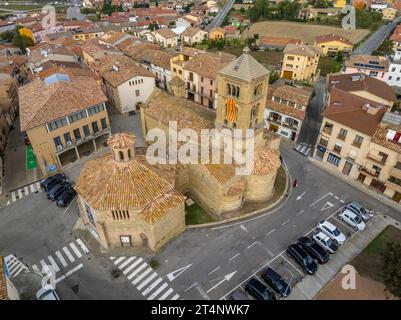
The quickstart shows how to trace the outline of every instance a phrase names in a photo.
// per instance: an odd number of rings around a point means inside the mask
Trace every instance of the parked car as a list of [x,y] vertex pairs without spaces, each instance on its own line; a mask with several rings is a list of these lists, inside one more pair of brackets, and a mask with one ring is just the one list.
[[55,290],[50,288],[45,287],[40,289],[39,289],[36,294],[37,301],[38,300],[60,300],[59,296],[58,295]]
[[239,289],[233,291],[229,299],[232,300],[251,300],[251,299],[246,293]]
[[56,205],[60,207],[64,207],[68,206],[75,197],[77,193],[76,192],[73,188],[72,188],[65,190],[57,197],[56,201]]
[[282,278],[280,274],[279,274],[274,270],[272,268],[268,267],[262,272],[261,277],[264,281],[276,291],[281,297],[286,297],[290,295],[291,289],[290,285]]
[[338,248],[338,247],[331,238],[330,238],[325,234],[322,232],[318,232],[317,234],[313,235],[313,239],[329,253],[332,254],[336,252]]
[[365,224],[362,220],[362,218],[350,210],[346,209],[339,214],[339,219],[344,221],[345,222],[349,225],[353,227],[354,229],[358,231],[358,230],[363,231],[365,228]]
[[48,199],[54,201],[63,191],[72,187],[70,183],[65,181],[63,181],[58,183],[53,187],[53,188],[48,191],[47,196]]
[[319,264],[323,264],[329,261],[329,255],[326,250],[321,247],[316,241],[307,237],[300,237],[297,242],[301,245],[301,246],[311,257],[316,259],[317,260]]
[[26,145],[30,145],[31,143],[29,138],[27,134],[25,132],[24,137],[24,144]]
[[351,201],[353,202],[348,203],[345,208],[352,211],[353,212],[362,218],[363,221],[365,222],[371,219],[373,215],[373,214],[370,213],[369,210],[365,209],[362,205],[355,201]]
[[309,274],[312,275],[316,272],[318,268],[317,265],[313,259],[299,244],[296,243],[291,245],[287,248],[287,252],[290,256],[294,258],[297,263]]
[[269,290],[263,283],[258,280],[254,278],[251,278],[247,285],[245,289],[248,293],[254,297],[259,300],[276,300],[276,298],[272,291]]
[[346,236],[335,226],[331,223],[325,220],[323,220],[318,223],[317,228],[324,233],[333,240],[336,244],[340,245],[343,244],[346,239]]
[[51,176],[50,176],[43,180],[40,184],[41,188],[43,191],[47,191],[54,187],[58,182],[65,181],[67,180],[67,177],[63,174],[56,174]]

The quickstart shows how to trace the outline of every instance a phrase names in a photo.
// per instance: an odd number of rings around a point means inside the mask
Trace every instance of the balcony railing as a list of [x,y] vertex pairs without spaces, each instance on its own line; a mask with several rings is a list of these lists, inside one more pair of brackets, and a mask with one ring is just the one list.
[[365,167],[360,167],[359,171],[363,172],[371,176],[376,178],[379,177],[380,173],[379,173],[372,169],[369,169]]
[[379,164],[384,165],[386,162],[387,158],[385,157],[384,157],[370,153],[367,153],[369,154],[365,157],[369,160]]
[[110,128],[105,128],[107,129],[100,130],[97,132],[93,132],[89,135],[81,138],[79,139],[71,139],[71,143],[66,143],[56,146],[56,154],[59,154],[64,152],[96,138],[102,135],[110,132]]

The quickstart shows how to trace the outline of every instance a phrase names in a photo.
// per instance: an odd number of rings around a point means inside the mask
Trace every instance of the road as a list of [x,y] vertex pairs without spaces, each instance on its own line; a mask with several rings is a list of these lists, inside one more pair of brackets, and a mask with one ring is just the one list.
[[[299,187],[291,191],[285,201],[276,208],[253,218],[218,227],[189,229],[171,242],[153,257],[160,265],[153,271],[149,266],[150,257],[107,257],[95,256],[92,252],[86,253],[79,245],[71,230],[78,217],[78,209],[76,203],[65,209],[58,208],[48,201],[43,193],[30,194],[2,209],[0,213],[0,254],[5,255],[14,254],[31,268],[54,260],[60,269],[57,273],[57,289],[62,299],[217,299],[223,298],[268,263],[281,272],[294,284],[304,276],[294,262],[283,254],[283,250],[300,236],[310,232],[319,220],[327,217],[348,235],[350,231],[335,220],[335,215],[346,201],[357,200],[369,207],[401,221],[400,212],[386,206],[313,165],[305,157],[294,151],[291,143],[283,142],[281,148],[282,154],[293,179],[298,179]],[[118,277],[114,277],[111,272],[117,267],[123,271]]]
[[224,19],[228,13],[231,9],[234,3],[234,0],[228,0],[226,4],[223,8],[223,9],[218,12],[218,13],[214,18],[211,23],[207,26],[206,30],[209,31],[214,28],[216,27],[220,27]]
[[397,24],[397,23],[401,21],[401,17],[396,18],[393,22],[386,24],[382,26],[367,39],[355,50],[354,51],[352,55],[361,54],[372,54],[373,51],[377,49],[380,45],[394,30]]

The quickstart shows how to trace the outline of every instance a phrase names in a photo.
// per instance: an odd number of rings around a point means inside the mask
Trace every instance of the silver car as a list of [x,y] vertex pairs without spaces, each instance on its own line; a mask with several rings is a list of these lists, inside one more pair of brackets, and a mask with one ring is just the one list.
[[365,222],[371,219],[373,215],[373,214],[370,213],[369,210],[365,209],[362,205],[355,201],[351,201],[353,202],[349,202],[346,206],[346,209],[350,210],[356,214],[360,217],[361,217],[364,222]]

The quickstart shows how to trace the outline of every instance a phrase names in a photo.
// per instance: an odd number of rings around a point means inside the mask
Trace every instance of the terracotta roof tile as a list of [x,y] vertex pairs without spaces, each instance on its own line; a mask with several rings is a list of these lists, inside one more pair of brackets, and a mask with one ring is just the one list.
[[287,44],[284,50],[284,54],[291,54],[312,57],[316,54],[321,54],[322,52],[321,48],[313,45],[297,44],[298,45],[290,43],[288,44]]
[[235,55],[230,55],[231,57],[223,57],[218,55],[218,53],[214,54],[207,53],[203,53],[196,56],[190,61],[186,63],[185,68],[186,69],[208,78],[215,79],[218,72],[222,69],[231,61],[235,59]]
[[168,39],[171,38],[178,37],[178,36],[175,32],[168,28],[163,28],[161,29],[156,30],[153,32],[157,33],[164,38]]
[[122,149],[129,148],[135,145],[136,138],[134,135],[126,133],[117,133],[113,135],[107,140],[107,144],[113,149]]
[[[375,56],[363,54],[358,54],[360,55],[354,55],[350,57],[350,59],[345,61],[346,68],[347,67],[360,68],[377,71],[380,70],[384,72],[388,71],[389,65],[389,61],[386,57],[380,56]],[[383,69],[379,69],[375,68],[378,66],[383,67]],[[361,64],[363,64],[366,66],[361,66]],[[370,63],[373,61],[375,63]]]
[[343,43],[348,45],[353,46],[353,44],[350,40],[346,38],[333,33],[332,34],[324,35],[322,35],[315,37],[315,43],[318,44],[334,41],[342,42]]

